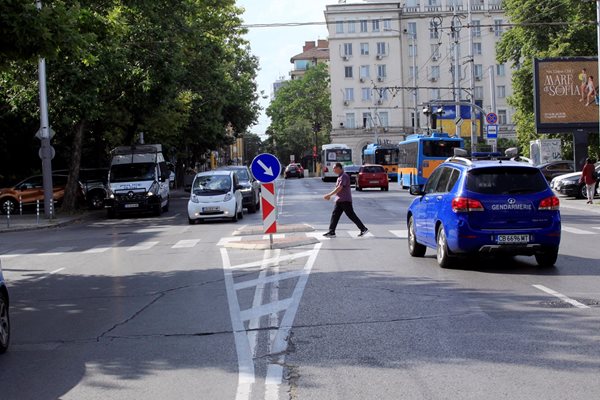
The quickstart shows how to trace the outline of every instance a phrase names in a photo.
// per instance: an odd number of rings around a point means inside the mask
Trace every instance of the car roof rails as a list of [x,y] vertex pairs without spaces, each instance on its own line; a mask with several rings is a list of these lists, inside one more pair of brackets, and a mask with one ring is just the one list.
[[454,162],[461,163],[467,165],[472,165],[472,160],[471,160],[467,158],[468,154],[467,150],[466,150],[462,148],[453,148],[453,153],[455,154],[447,159],[446,158],[446,162]]

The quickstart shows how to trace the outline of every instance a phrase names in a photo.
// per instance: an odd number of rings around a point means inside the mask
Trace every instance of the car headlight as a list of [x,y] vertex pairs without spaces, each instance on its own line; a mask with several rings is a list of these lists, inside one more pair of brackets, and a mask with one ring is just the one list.
[[232,195],[231,193],[227,193],[224,198],[223,201],[226,202],[232,199]]
[[114,199],[115,197],[115,196],[112,190],[108,189],[107,190],[107,197],[110,199]]
[[151,197],[157,194],[159,189],[159,186],[157,182],[154,182],[149,189],[146,196]]
[[199,199],[196,195],[192,195],[190,199],[191,202],[196,203],[200,203]]

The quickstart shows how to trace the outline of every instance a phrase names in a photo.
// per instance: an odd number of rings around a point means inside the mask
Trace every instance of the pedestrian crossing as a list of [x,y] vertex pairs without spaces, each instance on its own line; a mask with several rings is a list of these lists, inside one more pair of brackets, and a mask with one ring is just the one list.
[[[27,247],[2,250],[0,247],[0,259],[9,259],[22,256],[47,256],[54,257],[69,254],[97,255],[111,251],[124,251],[133,253],[147,251],[160,247],[167,247],[173,249],[191,249],[201,244],[202,239],[184,239],[176,242],[144,241],[133,243],[127,245],[123,239],[104,244],[98,244],[90,248],[78,248],[74,246],[62,246],[45,249]],[[274,235],[275,239],[282,239],[289,235],[305,235],[321,241],[326,241],[339,239],[368,240],[393,237],[400,239],[408,239],[408,230],[393,230],[369,232],[363,237],[358,237],[359,230],[337,230],[335,239],[324,237],[325,230],[309,232],[287,234],[283,233]],[[562,230],[563,235],[567,234],[576,235],[600,235],[600,226],[583,228],[563,225]],[[216,245],[220,247],[230,242],[245,240],[240,236],[221,238]],[[269,235],[259,235],[264,239],[268,239]]]

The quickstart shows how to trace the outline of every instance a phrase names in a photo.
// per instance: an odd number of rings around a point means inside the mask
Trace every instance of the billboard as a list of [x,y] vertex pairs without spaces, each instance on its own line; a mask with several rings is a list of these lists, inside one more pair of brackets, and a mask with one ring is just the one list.
[[571,133],[577,130],[583,130],[589,132],[598,132],[599,110],[595,95],[598,90],[598,66],[597,57],[562,58],[535,59],[534,68],[534,83],[536,130],[539,133]]

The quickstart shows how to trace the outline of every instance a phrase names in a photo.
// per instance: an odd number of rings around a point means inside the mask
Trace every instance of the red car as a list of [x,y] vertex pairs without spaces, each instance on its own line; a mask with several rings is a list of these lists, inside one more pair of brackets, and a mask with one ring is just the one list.
[[361,191],[364,188],[379,188],[383,191],[389,191],[389,185],[388,176],[383,166],[370,164],[366,164],[360,167],[358,174],[356,178],[356,183],[355,187],[357,191]]

